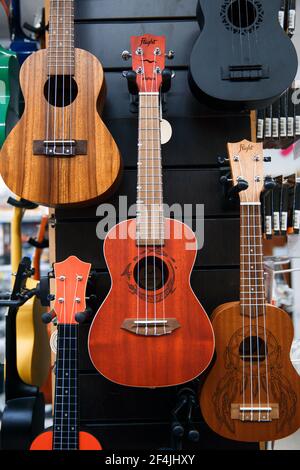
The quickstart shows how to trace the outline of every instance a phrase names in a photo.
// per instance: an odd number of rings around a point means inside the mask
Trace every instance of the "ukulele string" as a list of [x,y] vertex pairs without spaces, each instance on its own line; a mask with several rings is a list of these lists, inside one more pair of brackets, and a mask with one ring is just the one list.
[[63,316],[62,314],[63,320],[63,324],[59,326],[62,327],[63,333],[63,346],[62,371],[62,375],[61,386],[58,386],[58,393],[61,399],[61,406],[60,415],[61,413],[60,421],[61,425],[60,426],[60,448],[62,451],[63,445],[63,434],[64,430],[63,421],[64,417],[63,415],[63,411],[65,408],[65,401],[64,403],[65,397],[64,391],[65,381],[65,362],[66,340],[66,285],[67,279],[65,275],[63,281],[63,299],[62,306]]
[[[153,204],[151,208],[151,237],[153,237],[153,298],[154,320],[155,324],[154,327],[154,335],[157,335],[157,313],[156,300],[157,302],[156,293],[156,278],[155,245],[155,241],[157,229],[156,222],[157,222],[156,215],[157,214],[155,200],[155,193],[156,189],[154,172],[156,171],[154,161],[154,153],[154,149],[158,148],[159,144],[154,140],[154,136],[156,131],[152,130],[155,128],[154,123],[155,122],[157,123],[158,119],[154,118],[154,101],[156,103],[156,96],[153,95],[154,89],[154,82],[155,80],[157,90],[157,81],[156,64],[157,56],[154,51],[153,60],[154,62],[153,67],[152,82],[151,91],[152,95],[150,95],[151,105],[151,116],[152,114],[151,123],[152,121],[151,127],[152,131],[151,132],[152,138],[151,142],[152,146],[152,150],[151,154],[152,158],[152,200]],[[155,107],[158,113],[158,108]]]
[[[258,290],[259,286],[258,281],[260,273],[257,267],[257,244],[260,250],[261,243],[261,239],[257,236],[258,232],[257,229],[259,226],[260,220],[257,221],[256,207],[254,204],[253,209],[253,227],[254,237],[253,235],[254,243],[254,250],[255,282],[255,289],[256,311],[256,333],[257,365],[258,392],[259,409],[261,407],[261,388],[260,365],[260,348],[259,325],[259,306],[261,302],[261,295]],[[255,157],[253,176],[254,185],[253,186],[253,201],[255,201],[258,194],[258,182],[255,177],[256,176],[257,162]],[[259,418],[258,421],[261,422],[261,413],[260,409],[258,414]],[[260,206],[258,206],[258,207],[260,211]]]
[[[251,412],[250,414],[252,422],[253,418],[253,361],[252,338],[252,298],[250,293],[249,299],[249,303],[248,307],[249,311],[249,326],[250,330],[249,341],[250,368],[250,400]],[[249,286],[252,290],[252,282],[253,278],[251,276],[251,235],[250,212],[250,206],[248,203],[247,207],[248,225],[248,268],[247,273],[249,277]]]
[[66,18],[66,10],[65,8],[66,4],[66,0],[63,0],[63,27],[62,48],[62,111],[61,109],[62,115],[62,128],[63,150],[63,155],[65,152],[65,36],[66,22],[65,24]]
[[251,51],[250,31],[250,25],[249,16],[248,5],[247,0],[245,0],[245,4],[246,18],[246,23],[247,39],[248,45],[249,59],[250,63],[252,62]]
[[52,65],[51,66],[52,60],[52,56],[53,52],[51,52],[52,50],[54,38],[53,34],[54,10],[53,1],[51,1],[50,6],[50,17],[53,21],[50,21],[50,28],[49,33],[50,43],[48,51],[48,65],[47,63],[48,72],[47,77],[48,75],[47,96],[47,104],[46,131],[46,154],[48,154],[49,148],[49,143],[48,145],[49,139],[50,129],[50,95],[51,85],[50,87],[51,79],[51,75],[50,73]]
[[56,135],[57,115],[57,99],[58,77],[58,62],[59,58],[58,57],[59,37],[60,33],[59,26],[59,20],[60,4],[60,0],[57,0],[56,19],[57,19],[56,24],[56,41],[55,62],[55,98],[54,105],[55,109],[54,110],[54,152],[52,153],[56,154]]
[[243,64],[243,45],[242,28],[242,18],[241,5],[240,0],[238,0],[238,5],[239,23],[239,30],[240,48],[241,60],[241,64]]
[[[143,199],[145,198],[146,225],[145,230],[145,242],[145,322],[146,320],[145,329],[145,335],[148,336],[148,236],[149,230],[148,219],[149,215],[148,213],[149,209],[148,202],[148,124],[149,126],[148,118],[149,120],[148,113],[148,104],[147,95],[143,95],[145,98],[145,105],[144,109],[146,110],[146,125],[145,130],[146,128],[145,134],[146,138],[144,140],[146,144],[145,147],[145,157],[141,159],[146,162],[146,185],[145,183],[146,188],[143,192],[147,195]],[[142,51],[141,59],[142,61],[142,69],[144,84],[144,88],[146,94],[147,92],[147,83],[146,79],[145,70],[144,56]]]
[[[235,47],[234,32],[233,34],[234,30],[235,29],[232,29],[231,40],[231,42],[233,58],[235,58]],[[230,0],[230,12],[232,21],[233,23],[233,1],[235,0]],[[233,24],[233,28],[234,28],[234,22]],[[229,12],[229,9],[228,10]]]
[[69,111],[69,132],[70,150],[70,154],[73,155],[72,132],[72,103],[73,99],[72,92],[72,64],[74,65],[73,61],[75,61],[75,55],[74,32],[74,1],[72,0],[70,7],[70,17],[69,15],[70,22],[68,30],[69,37],[68,40],[68,47],[70,56],[69,73],[69,96],[70,100]]
[[[72,359],[71,350],[74,351],[73,357],[77,352],[77,325],[74,325],[74,334],[75,332],[74,339],[72,334],[73,332],[72,324],[70,323],[69,327],[70,329],[70,338],[71,342],[69,350],[69,368],[68,377],[69,381],[68,408],[68,436],[69,440],[71,424],[70,422],[71,420],[70,416],[72,412],[72,420],[76,420],[77,412],[77,402],[74,401],[74,410],[71,410],[71,396],[73,396],[73,389],[76,394],[77,384],[77,360],[73,368],[71,360]],[[77,294],[79,282],[80,275],[76,273],[76,279],[75,290],[70,320],[74,320],[72,319],[75,318],[75,311]],[[74,384],[71,390],[71,375],[74,374],[73,378]],[[76,430],[74,422],[72,426],[72,431]],[[74,442],[72,442],[73,446],[76,444],[76,437]]]
[[[241,225],[242,229],[241,231],[242,235],[241,244],[241,266],[243,271],[240,278],[244,280],[243,284],[242,301],[242,351],[243,356],[242,367],[242,372],[243,376],[242,378],[243,400],[243,408],[245,410],[246,402],[246,375],[245,352],[245,342],[246,338],[245,329],[246,328],[245,321],[246,309],[245,294],[251,291],[250,278],[247,284],[246,281],[247,281],[246,274],[246,268],[247,264],[246,259],[246,240],[248,243],[249,231],[249,224],[246,224],[245,215],[246,215],[244,209],[249,210],[248,199],[248,194],[246,190],[245,194],[246,198],[246,205],[241,205],[241,210],[242,216]],[[242,166],[239,158],[239,163],[240,175],[244,175],[243,174]],[[245,412],[243,409],[243,421],[245,420]],[[248,263],[250,263],[250,258],[248,254]]]
[[[158,214],[159,226],[160,248],[161,266],[161,286],[162,292],[161,294],[163,315],[162,318],[164,322],[163,325],[163,334],[166,335],[167,331],[165,321],[166,317],[165,312],[165,295],[164,291],[165,287],[164,259],[164,253],[163,242],[165,235],[165,224],[163,203],[162,172],[162,167],[161,134],[162,107],[162,101],[161,90],[158,97],[159,103],[159,113],[160,118],[158,123],[159,125],[159,154],[159,158],[158,162],[159,166],[159,210]],[[155,88],[158,89],[158,86]],[[156,79],[157,81],[157,74]]]

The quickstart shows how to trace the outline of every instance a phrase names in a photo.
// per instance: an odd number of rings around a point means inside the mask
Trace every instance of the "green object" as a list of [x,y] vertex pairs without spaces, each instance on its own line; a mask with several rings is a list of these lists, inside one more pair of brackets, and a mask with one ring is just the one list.
[[15,53],[11,51],[7,50],[0,46],[0,148],[1,148],[6,137],[19,119],[20,115],[20,100],[21,96],[19,82],[19,64]]

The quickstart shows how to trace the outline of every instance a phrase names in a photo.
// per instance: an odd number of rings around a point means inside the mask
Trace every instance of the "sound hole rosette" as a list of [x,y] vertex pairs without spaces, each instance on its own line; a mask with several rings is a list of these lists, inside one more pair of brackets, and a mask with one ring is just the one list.
[[225,0],[221,8],[220,15],[223,23],[227,29],[235,34],[241,34],[243,35],[252,33],[257,30],[263,21],[264,17],[264,12],[262,4],[259,0]]
[[[274,366],[281,367],[281,348],[273,334],[267,329],[266,332],[262,326],[258,326],[258,336],[257,333],[257,327],[254,321],[252,325],[247,324],[244,328],[239,328],[232,336],[227,347],[225,356],[226,368],[229,369],[235,368],[239,373],[243,373],[243,369],[246,375],[250,375],[250,367],[244,367],[242,366],[251,362],[242,358],[242,343],[250,345],[249,337],[254,338],[256,342],[258,340],[261,353],[265,343],[265,333],[266,335],[266,347],[269,371]],[[256,360],[252,359],[252,365],[254,369],[257,368],[258,362],[256,355]],[[265,364],[265,353],[264,358],[260,358],[259,364]],[[265,374],[266,370],[263,366],[260,371],[261,375]],[[252,338],[253,343],[254,345],[254,340]]]

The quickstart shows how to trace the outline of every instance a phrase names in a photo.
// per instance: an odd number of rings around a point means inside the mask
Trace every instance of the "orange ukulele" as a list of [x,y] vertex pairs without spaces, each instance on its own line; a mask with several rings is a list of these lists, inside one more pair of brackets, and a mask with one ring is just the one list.
[[160,114],[160,90],[165,62],[165,37],[146,35],[131,38],[133,67],[136,72],[139,92],[139,120],[137,210],[137,218],[125,221],[115,226],[106,237],[104,244],[104,253],[111,275],[112,287],[108,296],[93,321],[89,336],[89,349],[91,360],[98,371],[112,381],[123,385],[139,387],[162,387],[175,385],[192,380],[204,371],[211,361],[214,349],[214,337],[212,327],[207,315],[191,289],[190,276],[196,256],[197,244],[195,235],[189,227],[176,220],[164,218],[161,155]]
[[67,260],[54,265],[56,289],[56,296],[54,308],[58,323],[56,370],[54,417],[53,431],[46,431],[35,439],[32,444],[30,450],[101,450],[101,445],[93,435],[80,431],[79,426],[78,391],[78,326],[75,318],[77,313],[84,311],[86,307],[85,297],[86,287],[91,265],[83,262],[74,256],[70,256]]
[[97,58],[88,52],[74,47],[74,0],[50,0],[49,39],[49,48],[32,54],[24,63],[20,73],[20,80],[25,102],[25,111],[19,122],[7,137],[0,154],[0,172],[7,186],[20,197],[46,206],[57,207],[69,205],[73,206],[91,203],[102,197],[109,195],[119,181],[121,166],[119,151],[114,140],[98,114],[102,107],[105,90],[105,84],[102,67]]
[[245,141],[228,145],[228,149],[234,184],[242,183],[249,188],[240,193],[241,208],[240,259],[240,301],[225,304],[217,308],[213,314],[213,325],[216,337],[216,361],[210,371],[201,391],[200,402],[202,413],[208,425],[217,433],[228,439],[253,442],[277,440],[293,433],[300,427],[300,379],[290,360],[290,351],[293,338],[293,324],[287,313],[280,309],[266,303],[265,295],[260,196],[264,185],[263,154],[262,145]]

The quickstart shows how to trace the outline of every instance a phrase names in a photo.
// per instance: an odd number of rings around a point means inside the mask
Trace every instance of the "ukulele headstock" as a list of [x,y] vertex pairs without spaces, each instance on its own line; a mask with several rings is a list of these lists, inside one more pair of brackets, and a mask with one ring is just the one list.
[[137,75],[136,81],[139,92],[148,93],[152,93],[159,92],[162,82],[162,73],[165,67],[166,41],[165,36],[156,36],[148,34],[141,36],[131,36],[132,66]]
[[91,266],[91,264],[83,262],[74,256],[71,256],[62,262],[56,263],[54,265],[55,283],[55,297],[54,310],[59,324],[76,324],[75,315],[80,312],[84,311],[86,308],[86,289]]
[[248,203],[259,203],[261,194],[264,187],[264,168],[263,145],[260,143],[254,143],[247,140],[236,143],[228,143],[227,146],[233,182],[234,186],[238,185],[245,182],[245,186],[247,189],[242,190],[239,194],[241,202]]

